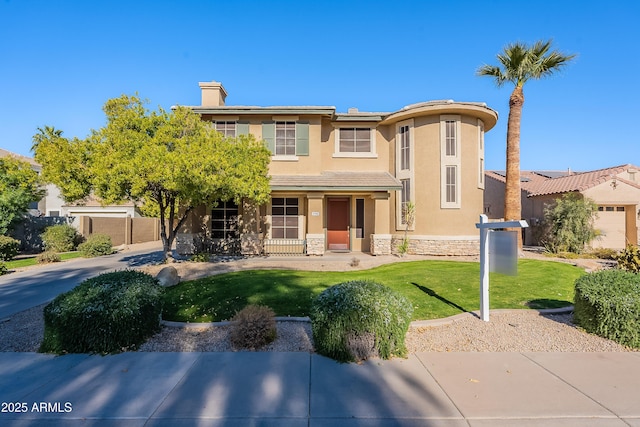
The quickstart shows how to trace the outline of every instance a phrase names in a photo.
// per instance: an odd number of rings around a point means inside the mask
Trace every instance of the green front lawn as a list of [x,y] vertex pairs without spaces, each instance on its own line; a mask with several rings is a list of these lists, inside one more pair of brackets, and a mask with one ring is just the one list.
[[[6,262],[5,264],[9,270],[19,268],[31,266],[38,265],[37,260],[37,255],[36,255],[25,258],[23,258]],[[61,261],[81,257],[80,253],[76,251],[73,252],[61,253],[60,254]]]
[[[192,322],[206,322],[227,320],[248,304],[268,305],[279,316],[307,316],[313,298],[328,287],[341,282],[359,279],[372,280],[383,284],[405,295],[414,305],[413,320],[443,318],[463,312],[479,310],[479,263],[445,261],[417,261],[391,264],[364,271],[329,272],[279,270],[251,270],[225,274],[183,283],[167,289],[163,314],[165,320]],[[518,276],[506,276],[492,272],[490,280],[490,308],[555,308],[571,305],[573,300],[574,281],[584,273],[583,269],[567,264],[547,261],[519,260]]]

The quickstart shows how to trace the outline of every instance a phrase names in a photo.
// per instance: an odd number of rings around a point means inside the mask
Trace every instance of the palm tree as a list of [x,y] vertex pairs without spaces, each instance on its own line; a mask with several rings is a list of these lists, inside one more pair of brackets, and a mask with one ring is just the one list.
[[[551,49],[552,40],[547,41],[538,41],[531,46],[518,42],[507,45],[501,54],[496,55],[500,65],[484,65],[477,70],[477,75],[494,77],[496,86],[501,87],[507,82],[513,83],[514,87],[509,100],[509,112],[507,128],[505,204],[504,217],[505,221],[521,219],[520,153],[520,135],[521,117],[524,100],[523,86],[528,80],[533,79],[537,80],[549,76],[558,71],[577,55],[573,54],[567,55]],[[518,248],[522,245],[520,234],[518,234]]]

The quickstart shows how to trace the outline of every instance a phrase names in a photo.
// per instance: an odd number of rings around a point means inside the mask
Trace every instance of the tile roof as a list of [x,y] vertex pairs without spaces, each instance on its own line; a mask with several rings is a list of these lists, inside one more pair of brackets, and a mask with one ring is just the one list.
[[318,175],[272,175],[270,184],[272,189],[277,190],[323,190],[327,189],[344,190],[400,190],[402,187],[399,181],[387,172],[356,172],[326,171]]
[[40,166],[33,158],[14,153],[10,151],[0,148],[0,158],[5,157],[13,157],[25,162],[27,162],[33,166],[39,168]]
[[[521,171],[521,189],[526,192],[528,197],[547,195],[571,192],[580,192],[588,189],[610,180],[616,177],[616,180],[623,182],[635,187],[640,188],[639,184],[616,176],[622,173],[629,169],[639,169],[631,164],[626,164],[607,168],[584,172]],[[488,171],[487,176],[502,182],[505,182],[504,174],[500,171]]]

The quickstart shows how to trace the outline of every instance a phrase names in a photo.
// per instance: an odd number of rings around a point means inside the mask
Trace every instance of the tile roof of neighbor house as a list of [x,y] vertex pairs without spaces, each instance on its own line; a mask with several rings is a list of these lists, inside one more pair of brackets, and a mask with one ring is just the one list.
[[327,171],[317,175],[272,175],[270,184],[272,189],[277,190],[317,190],[330,189],[353,190],[400,190],[402,187],[401,183],[388,172],[349,172]]
[[22,161],[29,162],[27,163],[31,164],[34,169],[40,170],[41,167],[33,158],[25,156],[0,148],[0,158],[5,157],[14,157]]
[[[521,171],[521,189],[527,193],[527,197],[533,197],[538,196],[571,192],[580,192],[588,189],[607,181],[611,180],[615,177],[617,181],[620,181],[640,189],[640,184],[616,176],[628,169],[633,169],[638,170],[638,168],[630,164],[626,164],[613,167],[584,172],[554,172],[532,171]],[[503,172],[499,171],[488,171],[486,175],[504,183],[505,177]]]

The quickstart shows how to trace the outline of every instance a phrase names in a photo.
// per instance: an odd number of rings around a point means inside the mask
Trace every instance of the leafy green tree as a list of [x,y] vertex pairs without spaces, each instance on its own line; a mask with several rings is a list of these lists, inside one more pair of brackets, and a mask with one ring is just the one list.
[[[165,253],[168,257],[177,233],[195,207],[202,204],[210,205],[219,200],[235,200],[238,204],[243,198],[261,204],[266,202],[270,193],[268,173],[270,153],[263,143],[255,140],[252,136],[240,136],[234,139],[225,138],[198,115],[186,107],[178,107],[172,111],[149,111],[138,97],[125,95],[107,101],[103,107],[107,120],[106,125],[83,140],[67,140],[58,133],[40,129],[34,140],[35,157],[43,166],[43,176],[60,187],[65,199],[84,198],[92,191],[107,205],[128,200],[138,203],[155,204],[161,220],[161,236]],[[69,159],[59,155],[58,152],[69,153]],[[64,180],[74,181],[65,185]]]
[[38,174],[34,171],[29,163],[20,160],[13,157],[0,158],[0,235],[6,235],[23,218],[27,211],[30,203],[40,200],[44,193],[40,186]]
[[[505,204],[504,217],[506,221],[521,219],[520,151],[520,136],[521,118],[524,101],[523,87],[528,80],[538,80],[551,75],[558,71],[572,60],[576,55],[572,54],[567,55],[555,50],[551,50],[551,40],[548,41],[538,41],[531,46],[518,42],[507,45],[501,54],[497,55],[499,65],[484,65],[477,70],[477,75],[493,77],[497,87],[501,87],[508,82],[514,85],[509,101],[509,111],[507,127]],[[518,243],[521,247],[521,236],[518,232]]]
[[545,206],[545,236],[542,241],[547,250],[554,253],[563,252],[582,253],[586,245],[595,238],[597,234],[594,225],[597,214],[597,206],[594,201],[575,193],[569,193],[555,200],[555,204]]

